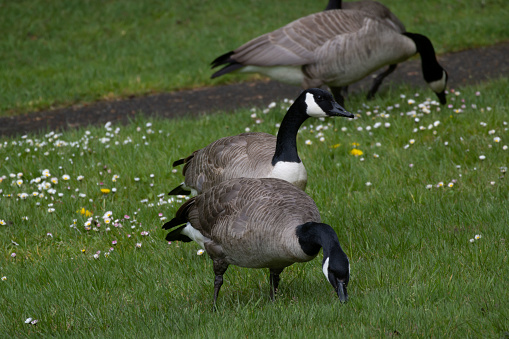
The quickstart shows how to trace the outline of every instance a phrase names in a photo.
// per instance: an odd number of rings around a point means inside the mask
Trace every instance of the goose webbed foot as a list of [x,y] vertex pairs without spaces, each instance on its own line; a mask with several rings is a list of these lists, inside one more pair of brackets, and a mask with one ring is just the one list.
[[370,90],[368,91],[367,98],[368,100],[372,100],[374,97],[380,86],[385,78],[395,70],[397,66],[397,64],[393,64],[389,66],[387,70],[381,73],[377,76],[374,78],[373,83]]

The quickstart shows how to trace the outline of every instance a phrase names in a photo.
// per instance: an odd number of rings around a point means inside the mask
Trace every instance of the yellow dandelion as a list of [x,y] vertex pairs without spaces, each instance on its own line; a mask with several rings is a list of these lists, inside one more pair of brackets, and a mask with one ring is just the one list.
[[335,145],[330,146],[330,148],[334,149],[339,147],[340,146],[339,142],[338,144],[333,144]]
[[84,208],[83,208],[79,211],[76,212],[78,213],[82,213],[80,214],[87,216],[85,217],[90,217],[93,213],[89,211]]
[[353,148],[350,152],[350,154],[355,156],[359,156],[363,155],[363,151],[354,148],[354,150]]
[[111,190],[106,188],[102,188],[101,191],[103,194],[107,194],[111,192]]

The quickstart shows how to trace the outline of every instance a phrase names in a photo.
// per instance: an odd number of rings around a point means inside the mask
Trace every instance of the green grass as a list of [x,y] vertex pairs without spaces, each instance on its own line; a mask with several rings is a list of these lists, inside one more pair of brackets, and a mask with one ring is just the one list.
[[[216,57],[259,35],[282,26],[295,19],[323,9],[327,1],[256,1],[242,2],[229,0],[215,1],[182,0],[168,1],[60,1],[37,0],[33,1],[9,1],[0,3],[0,106],[0,117],[84,102],[231,82],[253,78],[239,75],[222,77],[214,81],[210,80],[209,63]],[[399,0],[384,1],[400,17],[409,30],[429,36],[439,53],[489,45],[509,39],[506,22],[509,15],[509,6],[506,0],[474,1],[467,2],[438,0],[422,2]]]
[[[476,87],[463,88],[448,97],[453,108],[431,106],[431,114],[424,113],[417,105],[433,94],[426,89],[416,98],[413,89],[399,86],[359,111],[360,119],[308,120],[298,137],[299,152],[309,172],[308,194],[315,199],[324,221],[334,227],[351,262],[350,301],[342,306],[321,272],[321,254],[309,263],[292,265],[281,274],[280,294],[274,304],[269,300],[267,271],[230,267],[218,300],[219,312],[211,312],[214,275],[209,257],[196,255],[198,244],[165,243],[159,213],[170,220],[181,202],[177,201],[159,205],[159,193],[167,201],[165,193],[182,181],[181,173],[171,173],[172,161],[222,136],[240,133],[248,127],[253,131],[277,132],[275,125],[285,115],[280,103],[266,114],[257,109],[253,112],[263,121],[257,125],[249,110],[194,119],[171,120],[137,119],[129,125],[73,130],[57,135],[31,135],[14,139],[0,138],[0,191],[0,218],[8,224],[0,227],[0,282],[0,328],[7,337],[63,336],[86,337],[181,337],[338,337],[377,337],[401,335],[407,337],[504,337],[509,330],[508,253],[509,188],[507,174],[500,169],[509,165],[509,100],[505,94],[509,79],[501,79]],[[46,169],[59,180],[54,193],[42,189],[43,197],[32,197],[32,192],[40,192],[32,181]],[[85,230],[86,217],[77,212],[85,207],[103,224],[96,230]],[[101,217],[109,210],[124,227],[106,226]],[[349,97],[350,107],[362,107],[363,95]],[[22,173],[23,184],[18,188],[10,174]],[[351,156],[352,142],[364,153],[359,157]],[[117,188],[117,193],[101,194],[100,188]],[[40,320],[36,326],[24,323],[28,317]],[[24,192],[31,196],[23,200],[17,196]],[[477,233],[483,237],[470,243]],[[101,250],[98,260],[92,256]],[[113,183],[114,174],[121,176]]]

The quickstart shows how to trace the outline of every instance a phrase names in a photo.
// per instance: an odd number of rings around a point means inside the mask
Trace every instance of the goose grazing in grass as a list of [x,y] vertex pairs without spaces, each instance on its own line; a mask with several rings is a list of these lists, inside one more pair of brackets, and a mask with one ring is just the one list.
[[223,280],[223,276],[229,265],[251,268],[270,268],[270,296],[273,301],[279,282],[279,275],[285,268],[296,262],[306,262],[312,260],[323,247],[322,271],[342,302],[346,302],[348,297],[347,290],[350,273],[349,261],[339,242],[337,235],[331,226],[321,223],[320,215],[315,203],[306,193],[284,180],[271,178],[238,178],[223,182],[184,203],[177,212],[175,217],[162,227],[166,230],[173,229],[165,238],[169,241],[196,242],[205,249],[212,260],[215,275],[214,288],[214,308]]
[[211,76],[214,78],[234,71],[250,73],[260,73],[279,81],[308,88],[326,85],[330,88],[337,102],[343,106],[344,100],[340,89],[361,79],[382,67],[399,63],[418,53],[421,57],[423,75],[425,80],[438,97],[442,105],[446,103],[445,91],[447,80],[447,74],[437,61],[433,46],[429,39],[422,35],[408,32],[400,33],[384,20],[360,10],[328,10],[307,16],[292,22],[281,28],[253,39],[236,49],[218,57],[211,63],[212,68],[225,66]]
[[296,141],[298,130],[307,118],[314,117],[342,116],[352,118],[353,114],[349,113],[334,101],[332,96],[329,92],[319,89],[308,89],[301,93],[288,110],[281,124],[277,137],[270,134],[258,132],[254,133],[246,133],[222,138],[195,152],[186,158],[175,161],[172,166],[184,165],[183,172],[186,181],[169,193],[170,195],[197,194],[210,187],[228,179],[243,177],[259,178],[264,177],[274,177],[289,181],[304,190],[307,182],[307,175],[306,170],[298,155]]
[[[384,5],[379,2],[367,0],[363,1],[343,2],[340,0],[330,0],[325,10],[342,9],[363,11],[385,22],[394,28],[397,32],[402,33],[406,32],[406,29],[403,23]],[[373,98],[384,79],[390,74],[395,71],[397,64],[390,64],[387,70],[374,77],[372,85],[367,95],[367,99],[370,100]],[[348,86],[344,86],[343,90],[346,94]]]

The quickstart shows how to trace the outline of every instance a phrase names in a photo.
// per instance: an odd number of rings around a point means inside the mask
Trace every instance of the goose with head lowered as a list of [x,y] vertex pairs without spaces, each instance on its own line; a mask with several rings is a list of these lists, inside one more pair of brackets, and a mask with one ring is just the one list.
[[223,276],[229,265],[251,268],[269,268],[271,289],[270,294],[272,301],[278,288],[280,273],[287,267],[296,262],[306,262],[312,260],[323,247],[322,271],[342,302],[346,302],[348,297],[347,291],[350,275],[350,264],[347,256],[341,247],[336,233],[331,226],[321,223],[320,215],[315,203],[306,193],[284,180],[272,178],[238,178],[223,182],[184,203],[177,212],[175,218],[165,224],[163,228],[171,231],[165,238],[169,241],[194,241],[204,248],[212,260],[215,275],[214,286],[214,308],[223,280]]
[[[406,28],[399,18],[391,12],[389,8],[377,1],[366,0],[360,1],[352,1],[344,2],[341,0],[330,0],[325,10],[339,9],[356,10],[365,12],[385,22],[394,28],[397,32],[402,33],[406,32]],[[397,63],[389,65],[390,66],[386,70],[375,77],[369,91],[368,90],[367,99],[369,100],[373,98],[384,79],[396,69]],[[344,86],[342,91],[347,92],[348,86]]]
[[264,177],[273,177],[289,181],[304,190],[307,183],[307,172],[297,152],[297,134],[300,127],[308,117],[318,117],[341,116],[353,118],[353,114],[349,113],[336,103],[329,92],[319,89],[308,89],[303,92],[289,108],[280,126],[277,137],[270,134],[258,132],[241,134],[222,138],[195,152],[186,158],[175,161],[172,166],[184,165],[183,172],[186,180],[168,194],[177,195],[197,194],[210,187],[228,179],[243,177],[259,178]]
[[212,79],[234,71],[250,73],[259,73],[279,81],[308,88],[326,85],[330,88],[337,102],[343,106],[344,100],[340,89],[361,79],[382,67],[399,63],[419,53],[421,58],[422,72],[425,80],[438,97],[441,104],[446,104],[445,92],[448,74],[438,63],[431,41],[423,35],[408,32],[400,33],[389,23],[366,12],[358,10],[335,10],[315,13],[292,22],[281,28],[253,39],[236,49],[220,56],[212,62],[212,68],[225,66],[212,75]]

